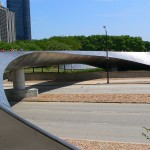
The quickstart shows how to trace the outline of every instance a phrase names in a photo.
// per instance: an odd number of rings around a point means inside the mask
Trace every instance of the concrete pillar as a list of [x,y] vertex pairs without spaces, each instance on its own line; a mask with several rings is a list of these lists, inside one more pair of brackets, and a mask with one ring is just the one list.
[[15,101],[19,101],[23,99],[23,98],[34,97],[38,96],[38,89],[25,89],[25,78],[24,69],[19,69],[17,70],[13,70],[12,74],[13,78],[13,88],[15,89],[9,89],[5,90],[7,98],[12,101],[14,100]]
[[13,73],[13,86],[15,90],[24,90],[25,88],[25,78],[24,69],[20,69],[18,70],[14,70]]

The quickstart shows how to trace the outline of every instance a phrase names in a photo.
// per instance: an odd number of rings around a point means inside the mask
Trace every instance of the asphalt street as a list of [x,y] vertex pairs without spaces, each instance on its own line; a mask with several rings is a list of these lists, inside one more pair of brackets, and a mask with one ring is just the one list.
[[62,138],[81,139],[91,140],[112,141],[126,142],[139,143],[149,143],[142,134],[144,132],[146,133],[143,127],[150,128],[150,104],[107,104],[71,103],[53,103],[41,102],[43,103],[37,102],[20,102],[13,106],[14,111],[19,115],[35,124],[40,127],[55,135]]
[[[93,80],[78,82],[63,82],[43,81],[27,81],[26,83],[26,87],[33,88],[37,88],[39,91],[39,93],[52,94],[95,94],[150,94],[150,78],[129,78],[124,78],[120,79],[116,78],[117,79],[110,79],[110,84],[106,84],[106,79],[101,79]],[[12,82],[4,82],[4,87],[5,89],[9,89],[13,87]]]
[[150,84],[108,84],[110,85],[106,84],[88,85],[84,85],[80,84],[76,85],[72,84],[74,85],[65,85],[60,87],[60,85],[45,86],[44,89],[41,85],[40,87],[36,86],[34,87],[38,88],[41,93],[50,94],[88,94],[86,93],[91,94],[150,94]]

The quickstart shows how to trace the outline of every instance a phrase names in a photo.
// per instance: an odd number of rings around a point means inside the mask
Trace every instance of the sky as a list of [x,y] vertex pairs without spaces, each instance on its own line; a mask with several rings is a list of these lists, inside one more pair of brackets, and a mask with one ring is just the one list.
[[[114,35],[118,36],[122,35],[139,36],[145,41],[150,41],[150,0],[30,0],[31,14],[32,38],[37,39],[49,38],[53,36],[66,36],[83,35],[87,36],[92,35],[104,35],[105,33],[103,26],[106,26],[107,31],[108,35]],[[6,0],[0,0],[5,7],[6,5]]]

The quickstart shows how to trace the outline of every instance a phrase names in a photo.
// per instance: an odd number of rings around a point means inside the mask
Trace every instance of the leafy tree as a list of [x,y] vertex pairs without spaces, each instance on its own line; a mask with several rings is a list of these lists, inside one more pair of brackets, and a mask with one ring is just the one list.
[[[98,51],[105,50],[106,44],[106,36],[104,35],[96,35],[86,36],[83,35],[79,36],[55,36],[48,39],[35,40],[27,41],[18,41],[11,43],[0,42],[0,49],[3,49],[8,50],[13,48],[14,49],[34,50],[84,50],[88,51],[89,50]],[[138,51],[140,52],[145,51],[149,51],[150,49],[150,42],[146,41],[143,41],[141,37],[132,37],[128,35],[123,35],[121,36],[108,36],[107,38],[108,46],[108,50],[115,51]]]
[[11,44],[4,42],[0,41],[0,50],[4,49],[5,50],[10,50],[11,48]]
[[146,41],[144,42],[145,46],[145,51],[150,51],[150,42]]
[[77,39],[73,37],[75,36],[67,36],[69,37],[63,36],[65,37],[61,36],[59,36],[57,37],[55,36],[49,39],[50,40],[55,40],[59,42],[59,43],[63,43],[67,45],[72,49],[75,50],[79,50],[81,47],[81,43],[77,40],[75,40]]
[[62,42],[58,42],[57,40],[51,40],[48,42],[47,49],[48,50],[71,50],[71,47],[68,45]]

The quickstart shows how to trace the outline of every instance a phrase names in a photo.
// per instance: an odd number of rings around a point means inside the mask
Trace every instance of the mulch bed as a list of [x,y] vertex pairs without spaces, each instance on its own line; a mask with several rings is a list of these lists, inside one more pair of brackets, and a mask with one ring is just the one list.
[[150,102],[150,94],[40,94],[38,97],[26,98],[23,99],[23,101],[38,102],[70,102],[93,103],[145,103],[149,104]]

